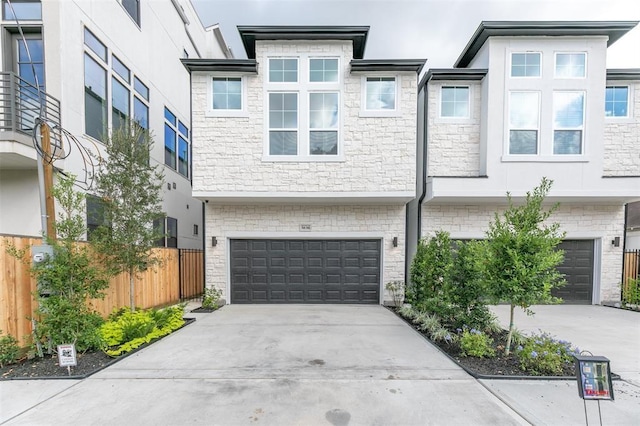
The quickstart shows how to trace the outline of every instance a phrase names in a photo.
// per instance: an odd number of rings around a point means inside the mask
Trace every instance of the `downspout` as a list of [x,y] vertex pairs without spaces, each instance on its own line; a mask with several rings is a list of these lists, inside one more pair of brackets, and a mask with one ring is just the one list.
[[622,283],[621,288],[621,292],[620,299],[621,297],[621,302],[624,301],[625,280],[626,276],[625,259],[626,253],[625,255],[627,244],[627,238],[628,216],[628,208],[629,204],[627,203],[625,204],[624,217],[623,239],[622,254],[622,260],[621,283]]
[[423,182],[422,193],[418,201],[417,210],[417,240],[419,244],[422,234],[421,230],[422,226],[422,204],[427,192],[427,161],[428,157],[427,152],[427,145],[428,135],[427,131],[428,127],[428,79],[424,85],[425,96],[424,97],[424,105],[423,140],[423,166],[422,175]]

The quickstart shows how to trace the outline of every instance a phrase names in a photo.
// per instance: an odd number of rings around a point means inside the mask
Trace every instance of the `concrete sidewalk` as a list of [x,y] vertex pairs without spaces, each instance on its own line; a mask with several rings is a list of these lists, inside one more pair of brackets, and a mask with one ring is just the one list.
[[[150,424],[159,425],[204,424],[237,425],[253,424],[274,425],[437,425],[585,424],[584,409],[573,381],[475,381],[391,312],[379,306],[324,306],[300,305],[260,306],[232,305],[210,314],[196,314],[197,322],[83,381],[0,381],[0,421],[9,424]],[[631,383],[619,380],[615,383],[616,401],[601,403],[604,424],[636,425],[640,409],[640,388]],[[597,406],[589,401],[589,423],[598,422]],[[605,355],[614,359],[611,351]]]

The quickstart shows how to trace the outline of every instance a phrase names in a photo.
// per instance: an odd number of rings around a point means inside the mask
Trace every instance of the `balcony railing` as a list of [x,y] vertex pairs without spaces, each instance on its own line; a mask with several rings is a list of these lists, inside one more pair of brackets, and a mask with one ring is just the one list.
[[[60,110],[60,101],[28,82],[12,72],[0,72],[0,132],[14,132],[32,136],[35,120],[39,117],[44,120],[52,126],[60,124],[61,115]],[[57,135],[53,134],[53,140],[57,139]]]

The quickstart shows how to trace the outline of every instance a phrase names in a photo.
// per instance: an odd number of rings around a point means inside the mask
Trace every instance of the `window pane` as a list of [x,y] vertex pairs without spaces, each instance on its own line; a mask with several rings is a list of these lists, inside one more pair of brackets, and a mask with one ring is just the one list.
[[338,123],[338,93],[310,93],[310,128],[336,128]]
[[582,130],[554,130],[554,154],[573,154],[577,155],[582,153]]
[[554,106],[554,128],[572,128],[581,127],[583,124],[584,98],[584,93],[580,92],[554,92],[553,96]]
[[270,143],[269,150],[269,155],[297,155],[297,131],[270,131],[269,134]]
[[510,130],[509,151],[510,154],[537,154],[537,130]]
[[149,129],[148,120],[148,108],[141,100],[134,96],[134,119],[138,124],[141,127],[148,130]]
[[[44,92],[46,89],[44,67],[44,58],[43,45],[41,35],[38,35],[26,40],[26,45],[23,39],[17,39],[18,51],[17,65],[19,76]],[[37,95],[32,89],[33,95],[37,97]]]
[[213,100],[213,109],[226,110],[242,110],[241,95],[242,85],[241,78],[213,78],[212,84]]
[[586,61],[586,54],[582,53],[558,53],[556,56],[556,62],[555,67],[556,77],[565,78],[574,78],[585,77]]
[[164,110],[164,114],[165,120],[169,121],[173,126],[176,126],[176,121],[177,121],[176,117],[169,109],[165,107]]
[[366,110],[395,110],[395,99],[396,85],[395,78],[391,77],[375,78],[368,77],[366,81]]
[[140,27],[140,9],[139,0],[122,0],[122,4],[127,12]]
[[84,41],[87,46],[104,61],[107,62],[107,50],[105,45],[85,27],[84,36]]
[[167,247],[177,248],[178,228],[178,222],[176,218],[166,217],[167,229]]
[[116,57],[112,55],[112,67],[114,71],[128,83],[130,83],[130,70]]
[[174,169],[176,168],[176,133],[174,129],[170,125],[165,123],[164,139],[165,145],[165,164],[170,167]]
[[622,86],[620,87],[606,87],[605,106],[605,115],[608,117],[628,117],[628,87]]
[[125,125],[129,116],[129,104],[130,94],[129,90],[116,79],[112,77],[112,128],[117,129]]
[[442,87],[441,92],[441,117],[447,117],[464,118],[469,117],[469,87]]
[[293,58],[291,59],[269,59],[269,82],[298,82],[297,73],[297,59]]
[[512,92],[510,95],[510,109],[509,122],[511,128],[532,129],[537,129],[538,127],[539,101],[538,103],[539,95],[537,92]]
[[310,82],[338,82],[338,59],[326,59],[310,59]]
[[541,54],[536,52],[537,53],[512,53],[511,58],[511,77],[539,77],[541,74],[541,69],[540,65],[541,61]]
[[178,157],[178,172],[187,178],[188,176],[189,165],[188,160],[188,142],[183,138],[179,136]]
[[87,235],[87,239],[91,239],[92,235],[98,227],[109,224],[107,223],[105,211],[105,206],[101,199],[88,193],[86,196],[86,213]]
[[103,136],[105,135],[107,119],[107,110],[106,93],[107,75],[106,71],[91,58],[85,54],[85,133],[99,140],[103,140]]
[[149,99],[149,90],[147,86],[143,83],[136,77],[134,77],[134,90],[139,94],[146,100],[148,101]]
[[310,131],[310,155],[337,155],[337,131]]
[[41,2],[29,2],[17,0],[12,0],[11,5],[5,0],[3,0],[3,8],[4,20],[11,20],[13,21],[17,19],[22,21],[25,20],[41,20],[42,18]]
[[279,128],[297,128],[297,93],[269,93],[269,114],[270,118],[269,127],[274,129]]
[[180,120],[178,123],[178,129],[181,134],[188,138],[189,132],[188,133],[188,129]]

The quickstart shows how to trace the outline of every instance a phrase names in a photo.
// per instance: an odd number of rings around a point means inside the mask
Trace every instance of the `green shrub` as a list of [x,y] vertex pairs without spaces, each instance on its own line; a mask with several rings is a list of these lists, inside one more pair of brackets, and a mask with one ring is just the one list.
[[131,351],[158,338],[166,335],[179,328],[184,324],[183,316],[184,308],[181,304],[161,310],[138,310],[133,312],[128,310],[113,312],[108,322],[104,323],[100,329],[100,335],[106,347],[104,352],[115,357]]
[[402,306],[403,301],[405,297],[405,282],[397,280],[395,281],[390,281],[385,284],[385,289],[391,294],[395,307],[398,308]]
[[408,295],[411,299],[407,300],[421,310],[427,301],[438,300],[442,294],[443,288],[449,282],[452,263],[451,244],[448,232],[438,231],[435,236],[427,240],[421,240],[418,245],[417,250],[410,269],[411,291]]
[[403,317],[408,320],[412,320],[420,313],[416,310],[410,305],[403,305],[402,307],[398,309],[398,313]]
[[205,287],[204,292],[202,303],[202,308],[208,309],[212,309],[214,310],[218,308],[218,303],[222,294],[221,290],[214,287]]
[[481,358],[484,357],[492,357],[496,354],[493,348],[493,340],[489,336],[482,332],[473,328],[469,330],[466,327],[462,332],[460,339],[460,347],[464,356],[469,356]]
[[0,367],[4,367],[5,365],[14,363],[17,361],[20,351],[17,339],[10,335],[6,335],[4,336],[0,336]]
[[573,355],[579,353],[578,348],[573,348],[570,342],[555,339],[547,333],[543,333],[529,337],[524,344],[519,346],[515,349],[515,353],[520,363],[522,369],[536,375],[557,375],[562,374],[566,366],[574,364],[574,360]]
[[627,284],[623,290],[623,304],[631,304],[640,305],[640,280],[638,279],[629,278]]

